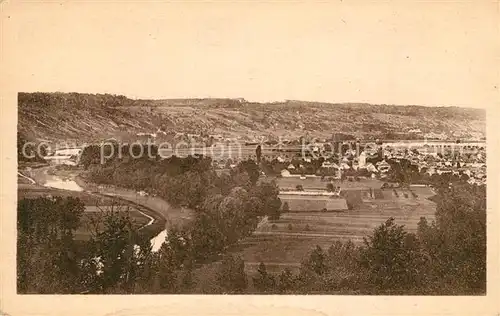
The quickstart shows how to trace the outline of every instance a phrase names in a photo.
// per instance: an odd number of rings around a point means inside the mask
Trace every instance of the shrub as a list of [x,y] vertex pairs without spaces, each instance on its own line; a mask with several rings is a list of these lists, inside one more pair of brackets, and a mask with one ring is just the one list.
[[290,210],[288,202],[284,202],[282,207],[282,211],[285,212],[289,212]]
[[328,192],[333,192],[334,190],[334,185],[332,183],[328,183],[326,186],[327,193]]
[[258,273],[257,277],[253,277],[253,282],[255,289],[259,291],[260,292],[273,292],[275,291],[276,283],[275,277],[267,272],[265,265],[263,262],[261,262],[257,271]]
[[244,271],[244,264],[243,260],[239,257],[234,257],[230,255],[226,255],[218,269],[217,274],[217,281],[218,285],[222,288],[223,292],[234,293],[240,293],[244,291],[247,286],[247,282],[246,275]]
[[350,190],[348,191],[343,191],[347,193],[345,193],[346,203],[349,210],[352,210],[357,208],[363,204],[361,191],[355,190]]

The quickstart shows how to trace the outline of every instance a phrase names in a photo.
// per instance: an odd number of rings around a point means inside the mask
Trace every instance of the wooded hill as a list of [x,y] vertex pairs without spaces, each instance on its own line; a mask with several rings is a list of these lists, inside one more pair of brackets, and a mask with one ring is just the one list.
[[243,99],[179,99],[157,100],[136,100],[121,96],[105,94],[57,93],[40,93],[18,93],[18,130],[25,138],[87,142],[113,137],[120,139],[133,137],[138,133],[153,133],[160,129],[168,133],[217,134],[229,137],[240,137],[247,140],[263,135],[271,138],[281,136],[292,138],[308,135],[312,137],[329,138],[334,133],[343,133],[366,139],[397,139],[422,138],[426,133],[447,134],[452,138],[456,137],[467,138],[485,136],[485,110],[468,108],[379,105],[352,103],[337,104],[299,101],[290,101],[267,103],[248,102]]

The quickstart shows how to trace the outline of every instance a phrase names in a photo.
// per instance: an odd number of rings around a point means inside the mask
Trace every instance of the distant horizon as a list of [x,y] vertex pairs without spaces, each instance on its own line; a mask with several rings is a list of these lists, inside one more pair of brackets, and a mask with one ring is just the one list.
[[92,91],[126,95],[135,99],[192,98],[220,96],[231,98],[244,97],[251,102],[278,102],[285,99],[318,102],[418,105],[428,107],[490,108],[498,104],[499,94],[497,65],[498,45],[497,7],[495,2],[427,2],[415,1],[393,2],[260,2],[256,3],[198,2],[99,3],[70,1],[63,3],[6,3],[1,13],[2,64],[6,66],[2,72],[11,84],[9,91]]

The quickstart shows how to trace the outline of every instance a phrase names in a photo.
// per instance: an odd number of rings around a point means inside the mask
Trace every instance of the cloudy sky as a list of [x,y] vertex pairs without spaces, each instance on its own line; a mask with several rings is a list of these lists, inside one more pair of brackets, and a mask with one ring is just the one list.
[[499,41],[498,6],[494,1],[472,2],[410,2],[340,1],[327,4],[307,4],[264,1],[257,3],[211,2],[127,4],[66,1],[48,4],[2,4],[2,71],[6,74],[11,88],[20,91],[61,91],[117,93],[137,98],[219,97],[243,97],[249,100],[267,101],[291,99],[337,102],[357,102],[484,107],[490,106],[498,100]]

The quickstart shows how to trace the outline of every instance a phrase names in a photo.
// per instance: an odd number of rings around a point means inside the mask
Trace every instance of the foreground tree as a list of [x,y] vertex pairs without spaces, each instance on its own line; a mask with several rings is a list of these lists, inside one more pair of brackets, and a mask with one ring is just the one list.
[[83,203],[79,200],[74,198],[55,198],[22,199],[18,202],[17,219],[18,236],[17,245],[17,272],[18,292],[23,293],[74,293],[79,291],[80,287],[78,283],[78,259],[81,255],[81,250],[74,238],[74,232],[79,226],[84,207]]
[[410,290],[415,289],[424,283],[423,279],[424,275],[421,270],[426,264],[426,258],[421,254],[418,241],[415,235],[404,231],[404,226],[395,224],[394,218],[391,218],[379,227],[375,229],[373,236],[363,240],[365,244],[361,251],[360,265],[365,269],[370,283],[375,291],[385,291],[389,290],[397,292],[403,290]]
[[257,272],[258,272],[258,276],[253,278],[253,284],[256,290],[260,292],[261,293],[271,293],[276,291],[276,282],[274,276],[268,273],[265,265],[262,261],[259,265]]
[[237,293],[241,293],[245,291],[247,287],[247,280],[246,275],[244,269],[244,264],[243,260],[239,257],[234,257],[231,255],[226,255],[223,259],[218,269],[217,274],[217,282],[221,289],[223,293],[232,294]]
[[478,293],[485,293],[486,289],[486,188],[482,186],[476,186],[465,183],[455,183],[450,187],[442,187],[437,198],[436,222],[430,224],[421,218],[418,233],[423,245],[423,251],[432,261],[433,288],[438,288],[438,284],[445,284],[451,293],[463,294]]

